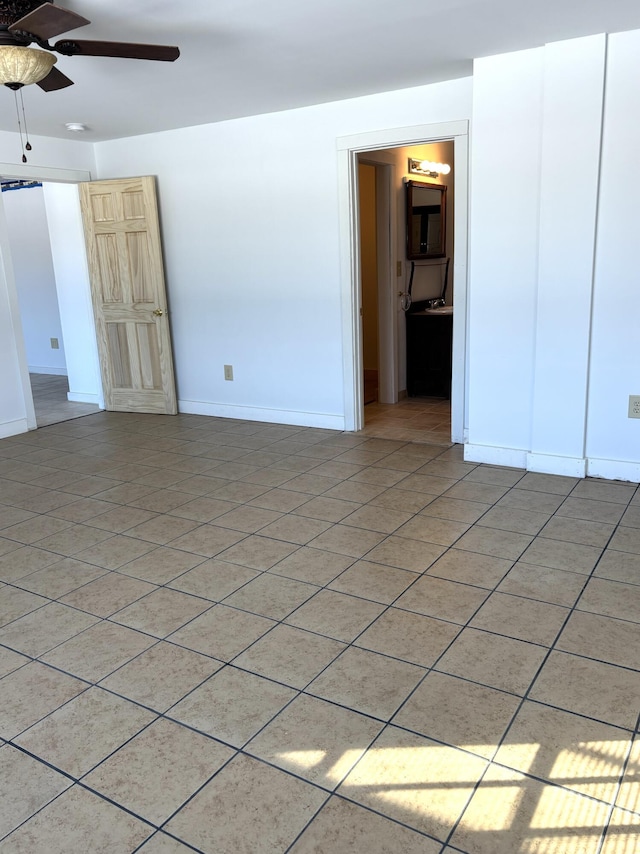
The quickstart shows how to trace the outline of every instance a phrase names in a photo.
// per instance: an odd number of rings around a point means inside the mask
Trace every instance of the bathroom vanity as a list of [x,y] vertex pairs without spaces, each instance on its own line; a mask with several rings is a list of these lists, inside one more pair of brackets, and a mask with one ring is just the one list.
[[406,312],[407,391],[409,396],[432,396],[450,399],[451,389],[453,321],[453,309],[450,305],[440,307]]
[[448,281],[449,259],[442,265],[444,279],[441,296],[411,304],[413,278],[417,262],[426,262],[432,271],[434,259],[445,258],[446,252],[445,216],[446,196],[446,186],[422,181],[406,180],[406,242],[407,259],[412,262],[408,292],[409,304],[405,314],[406,322],[407,392],[409,396],[431,396],[450,399],[451,393],[453,320],[453,307],[444,305]]

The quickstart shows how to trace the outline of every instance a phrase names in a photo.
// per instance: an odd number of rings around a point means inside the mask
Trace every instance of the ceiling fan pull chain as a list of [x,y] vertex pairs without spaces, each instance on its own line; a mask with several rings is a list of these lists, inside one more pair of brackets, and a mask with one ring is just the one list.
[[27,124],[25,108],[24,106],[23,89],[20,89],[20,98],[23,118],[25,131],[26,143],[25,148],[27,151],[31,151],[32,147],[29,141],[29,136]]
[[17,92],[18,91],[14,90],[15,103],[16,107],[17,120],[21,143],[21,148],[23,149],[22,158],[22,163],[28,163],[27,158],[24,152],[24,144],[23,135],[18,102]]

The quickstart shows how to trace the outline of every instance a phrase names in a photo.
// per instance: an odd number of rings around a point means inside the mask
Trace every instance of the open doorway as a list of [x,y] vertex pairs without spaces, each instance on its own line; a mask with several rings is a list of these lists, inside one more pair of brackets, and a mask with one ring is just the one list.
[[6,215],[10,249],[30,384],[37,428],[90,414],[100,410],[97,402],[71,400],[64,338],[44,195],[42,182],[32,180],[2,179],[0,183]]
[[[453,305],[455,286],[450,269],[454,253],[455,169],[453,140],[444,140],[433,143],[379,149],[358,154],[358,210],[363,362],[364,432],[370,435],[448,443],[451,436],[451,384]],[[428,216],[407,216],[407,183],[411,179],[415,197],[425,189],[437,204]],[[430,239],[437,235],[436,244],[409,249],[409,239],[421,219],[423,226],[430,220]],[[408,167],[411,162],[428,162],[447,165],[442,172],[424,177],[411,174]],[[386,379],[384,393],[378,394],[379,378]],[[390,254],[397,258],[394,270],[388,262]],[[390,295],[391,311],[384,311]],[[427,209],[416,207],[414,212]]]
[[100,411],[100,407],[96,404],[76,403],[69,400],[69,384],[67,376],[36,373],[30,370],[29,375],[37,426],[38,428],[67,421]]
[[[345,428],[369,432],[373,412],[388,414],[394,424],[404,423],[403,439],[408,440],[431,441],[433,433],[438,433],[442,441],[464,442],[466,437],[467,222],[468,154],[468,121],[387,130],[338,139],[340,184],[341,242],[344,321]],[[359,161],[375,167],[378,178],[384,168],[390,185],[388,210],[381,212],[381,200],[376,197],[377,224],[374,229],[378,235],[386,230],[391,233],[389,258],[382,271],[378,268],[378,308],[384,310],[378,317],[378,361],[380,377],[386,372],[395,380],[395,396],[383,401],[382,397],[365,405],[364,344],[365,322],[371,323],[371,310],[367,319],[363,303],[360,234],[362,224],[359,193]],[[422,265],[412,265],[406,254],[405,191],[404,179],[409,178],[408,161],[410,157],[429,159],[428,154],[452,166],[447,188],[449,196],[448,228],[451,240],[442,256]],[[450,377],[445,389],[423,400],[408,391],[406,320],[407,295],[411,288],[418,303],[442,297],[447,282],[443,308],[449,314]]]
[[[8,300],[8,341],[13,343],[18,373],[18,384],[12,392],[15,402],[23,401],[24,411],[22,419],[12,422],[12,432],[37,429],[38,423],[29,369],[54,385],[67,374],[70,390],[62,395],[69,404],[87,404],[93,407],[104,408],[100,379],[82,222],[76,184],[92,180],[88,171],[1,163],[0,176],[13,181],[27,181],[42,184],[46,210],[40,230],[46,232],[47,250],[54,268],[55,291],[60,332],[45,334],[55,310],[49,300],[44,329],[35,327],[39,345],[43,350],[39,356],[27,352],[27,337],[22,318],[22,306],[31,302],[30,298],[19,300],[14,257],[23,252],[36,251],[29,244],[32,228],[30,222],[22,228],[14,218],[15,206],[11,202],[11,193],[0,193],[0,281],[6,289]],[[20,250],[10,238],[10,218],[15,232],[24,246]],[[34,380],[37,397],[49,394],[40,387],[44,384]],[[55,369],[57,373],[42,373],[38,368]],[[59,389],[49,390],[53,396],[61,394]],[[57,339],[58,347],[53,349],[51,339]],[[57,363],[52,360],[52,355],[63,359]]]
[[[177,414],[176,398],[155,180],[149,176],[93,182],[87,174],[59,179],[58,183],[44,183],[46,210],[67,361],[71,402],[96,403],[99,408],[125,412]],[[14,404],[23,405],[23,418],[12,421],[14,426],[35,430],[37,424],[29,373],[29,360],[24,340],[5,206],[0,202],[0,276],[6,287],[10,323],[21,388],[15,389]],[[26,239],[32,228],[27,221],[17,235]],[[42,170],[53,174],[66,170]],[[7,174],[0,163],[0,175]],[[50,336],[59,343],[60,336]]]

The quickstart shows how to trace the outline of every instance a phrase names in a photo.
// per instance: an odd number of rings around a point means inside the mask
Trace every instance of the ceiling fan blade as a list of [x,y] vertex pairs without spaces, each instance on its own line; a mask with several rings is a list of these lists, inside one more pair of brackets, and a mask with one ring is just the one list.
[[106,57],[125,58],[174,62],[180,55],[179,48],[172,46],[96,41],[63,40],[58,42],[53,46],[54,50],[64,55],[102,56]]
[[50,2],[46,2],[8,27],[10,32],[21,31],[34,35],[43,41],[47,40],[58,35],[89,24],[89,20],[74,12],[56,5]]
[[45,92],[55,91],[73,85],[73,81],[60,71],[54,67],[46,77],[36,84]]

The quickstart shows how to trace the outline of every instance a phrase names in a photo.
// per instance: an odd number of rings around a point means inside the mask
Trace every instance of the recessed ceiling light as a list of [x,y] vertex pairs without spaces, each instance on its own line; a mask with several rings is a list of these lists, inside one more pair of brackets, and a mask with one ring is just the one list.
[[87,131],[88,129],[87,125],[83,123],[77,122],[69,122],[65,124],[66,129],[71,132],[76,132],[78,133]]

